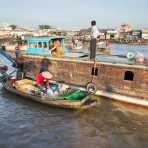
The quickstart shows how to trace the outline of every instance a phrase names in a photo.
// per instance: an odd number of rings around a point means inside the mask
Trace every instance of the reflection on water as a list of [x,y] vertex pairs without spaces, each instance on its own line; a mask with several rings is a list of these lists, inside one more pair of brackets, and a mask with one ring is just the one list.
[[[4,90],[0,90],[1,93],[0,98],[0,148],[59,148],[83,148],[81,147],[90,148],[124,148],[128,147],[133,148],[147,148],[148,144],[148,110],[119,103],[114,102],[107,99],[102,98],[98,98],[98,105],[94,108],[90,109],[86,111],[78,111],[74,112],[68,110],[52,108],[51,107],[27,100],[20,97],[7,92]],[[118,48],[122,45],[111,45],[114,46],[113,51],[114,54],[123,53],[128,50],[125,48]],[[146,52],[147,48],[145,45],[143,49],[137,49]]]
[[[1,135],[0,142],[0,147],[15,148],[19,147],[24,148],[58,148],[56,147],[67,148],[71,147],[74,148],[82,148],[83,146],[87,148],[106,148],[110,147],[121,148],[129,147],[138,148],[147,148],[148,142],[148,111],[143,109],[139,109],[139,113],[141,112],[142,114],[137,114],[133,111],[138,109],[133,107],[126,106],[104,99],[100,98],[96,107],[85,111],[75,111],[77,112],[61,109],[51,108],[51,107],[30,101],[8,93],[4,89],[1,93],[0,102],[0,131]],[[128,110],[125,108],[129,108]]]

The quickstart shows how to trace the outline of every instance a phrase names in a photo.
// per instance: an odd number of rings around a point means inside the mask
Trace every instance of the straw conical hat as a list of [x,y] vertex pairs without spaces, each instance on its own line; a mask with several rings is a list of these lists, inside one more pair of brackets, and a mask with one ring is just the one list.
[[42,72],[42,76],[47,79],[51,79],[53,76],[50,72],[46,71],[44,72]]

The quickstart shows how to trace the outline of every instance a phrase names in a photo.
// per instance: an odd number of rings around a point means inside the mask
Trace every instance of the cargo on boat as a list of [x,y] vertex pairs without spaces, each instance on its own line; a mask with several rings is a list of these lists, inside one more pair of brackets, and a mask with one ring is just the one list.
[[[10,77],[4,84],[4,88],[8,91],[15,94],[19,95],[27,99],[33,100],[37,102],[38,102],[52,106],[61,108],[76,109],[87,109],[91,107],[96,105],[96,100],[92,99],[91,98],[91,97],[86,91],[76,88],[69,86],[70,91],[68,92],[63,92],[61,91],[59,95],[57,95],[46,93],[46,94],[41,91],[39,91],[39,88],[35,88],[35,85],[33,85],[33,81],[32,80],[22,79],[24,80],[15,81],[15,86],[14,84],[14,80]],[[54,82],[49,84],[55,86],[61,85],[61,83]]]

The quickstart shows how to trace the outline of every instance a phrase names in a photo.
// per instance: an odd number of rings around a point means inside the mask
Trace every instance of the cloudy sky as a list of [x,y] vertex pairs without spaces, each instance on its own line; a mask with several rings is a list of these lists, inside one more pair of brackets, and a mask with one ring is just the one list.
[[148,11],[148,0],[0,0],[0,22],[6,22],[12,24],[17,24],[23,26],[33,26],[41,24],[47,24],[62,27],[88,27],[91,20],[94,19],[97,21],[97,25],[104,28],[111,27],[115,27],[119,25],[124,22],[131,24],[133,27],[137,28],[144,27],[148,27],[148,21],[147,17]]

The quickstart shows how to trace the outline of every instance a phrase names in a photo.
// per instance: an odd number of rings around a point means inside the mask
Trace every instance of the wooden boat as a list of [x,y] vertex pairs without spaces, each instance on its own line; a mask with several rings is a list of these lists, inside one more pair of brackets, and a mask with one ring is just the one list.
[[6,83],[4,83],[4,88],[8,91],[15,94],[19,95],[27,99],[28,99],[41,103],[56,107],[63,108],[72,109],[76,110],[74,109],[87,109],[91,107],[96,105],[96,100],[91,99],[89,95],[88,95],[80,100],[71,100],[61,99],[57,99],[50,97],[52,98],[42,95],[44,96],[37,96],[29,94],[19,91],[13,87],[12,86],[9,81],[8,79]]

